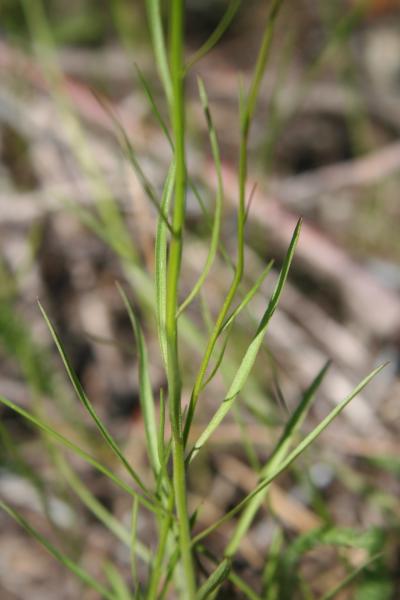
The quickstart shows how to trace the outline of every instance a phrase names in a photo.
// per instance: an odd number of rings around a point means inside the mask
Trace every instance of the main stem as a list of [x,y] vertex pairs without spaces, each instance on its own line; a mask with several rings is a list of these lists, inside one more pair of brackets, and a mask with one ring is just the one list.
[[191,535],[189,517],[187,507],[186,478],[182,427],[181,392],[181,381],[178,350],[177,313],[178,305],[178,294],[182,249],[182,240],[185,216],[186,167],[185,152],[185,125],[183,48],[184,28],[184,0],[171,0],[170,66],[171,70],[172,90],[171,116],[174,138],[176,170],[174,204],[172,222],[173,231],[169,248],[167,279],[166,331],[167,343],[167,369],[170,417],[173,439],[173,480],[176,510],[178,518],[179,534],[179,544],[184,586],[183,597],[188,600],[196,600],[196,581],[191,546]]

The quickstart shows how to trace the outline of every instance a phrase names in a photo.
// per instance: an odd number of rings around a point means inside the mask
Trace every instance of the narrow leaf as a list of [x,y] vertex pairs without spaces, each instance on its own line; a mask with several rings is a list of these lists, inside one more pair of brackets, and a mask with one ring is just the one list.
[[241,4],[241,0],[232,0],[216,28],[210,36],[198,50],[194,54],[189,60],[185,70],[188,71],[193,67],[195,63],[202,59],[207,53],[209,53],[222,37],[229,27],[233,20]]
[[328,426],[343,410],[364,388],[386,365],[385,363],[374,370],[363,380],[356,387],[349,396],[348,396],[340,403],[317,425],[288,456],[279,466],[275,471],[266,478],[250,493],[232,509],[208,528],[196,536],[193,540],[193,545],[201,540],[223,524],[228,521],[245,507],[250,501],[283,472],[311,445]]
[[204,267],[199,277],[188,296],[178,309],[178,316],[192,302],[201,289],[208,275],[213,263],[218,249],[220,234],[224,193],[220,152],[215,128],[212,119],[205,87],[201,79],[198,80],[199,93],[206,119],[214,164],[217,176],[217,188],[214,217],[208,254]]
[[230,559],[225,558],[221,563],[214,571],[207,580],[201,587],[197,593],[196,600],[205,600],[209,598],[210,594],[219,589],[222,584],[227,578],[229,574],[231,567],[231,563]]
[[[315,396],[315,394],[322,382],[329,367],[329,362],[325,364],[304,394],[301,401],[286,425],[282,434],[271,457],[264,466],[260,474],[261,478],[265,479],[278,468],[286,456],[292,443],[294,437],[300,428]],[[257,512],[263,501],[268,490],[266,486],[263,491],[253,498],[247,505],[240,519],[228,545],[225,552],[225,556],[233,556],[236,552],[240,544],[241,540],[248,530]]]
[[258,278],[255,283],[252,287],[247,293],[243,299],[240,303],[232,313],[226,320],[221,329],[221,333],[229,326],[246,307],[258,292],[261,286],[270,272],[274,264],[274,260],[271,260]]
[[171,104],[172,100],[172,85],[164,36],[161,11],[160,0],[146,0],[146,6],[152,39],[152,43],[154,50],[156,62],[160,76],[168,102]]
[[87,452],[60,434],[47,423],[43,420],[36,417],[14,403],[1,396],[0,397],[0,402],[23,417],[39,429],[49,435],[66,448],[72,451],[97,470],[106,476],[119,487],[133,497],[138,497],[139,501],[151,511],[157,513],[163,509],[160,507],[158,508],[153,502],[145,498],[111,471],[100,463]]
[[157,475],[160,468],[160,460],[158,452],[158,442],[155,406],[149,370],[148,355],[147,349],[142,329],[123,288],[117,282],[117,287],[124,303],[135,335],[138,350],[139,370],[140,403],[144,421],[147,447],[149,459],[155,475]]
[[[142,546],[138,539],[138,526],[139,504],[136,498],[134,498],[132,506],[131,519],[131,529],[129,537],[130,549],[130,555],[131,573],[133,582],[136,588],[140,587],[138,576],[137,555],[141,556],[141,550]],[[147,557],[149,560],[150,556]]]
[[226,415],[230,410],[235,399],[242,389],[246,382],[249,376],[264,339],[265,333],[271,318],[277,306],[284,287],[293,258],[296,245],[300,234],[301,220],[299,220],[292,237],[290,245],[282,267],[278,281],[267,308],[262,318],[256,333],[245,354],[224,400],[212,418],[209,424],[198,439],[191,453],[190,461],[196,456],[200,449],[217,428]]
[[[168,230],[164,220],[159,217],[157,228],[155,246],[155,275],[157,327],[164,364],[167,370],[167,350],[166,327],[167,267],[167,258]],[[176,168],[174,161],[170,166],[163,190],[161,205],[162,214],[168,215],[171,203],[174,186]]]
[[97,414],[93,406],[87,396],[65,352],[63,345],[46,312],[38,300],[39,307],[51,334],[70,380],[77,395],[82,404],[92,418],[105,441],[140,488],[147,494],[150,494],[139,476],[131,466],[125,457],[115,441]]

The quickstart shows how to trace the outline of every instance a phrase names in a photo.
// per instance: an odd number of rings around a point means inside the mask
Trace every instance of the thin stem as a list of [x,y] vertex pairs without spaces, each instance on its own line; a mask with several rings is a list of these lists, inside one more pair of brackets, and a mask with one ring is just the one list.
[[172,95],[171,116],[174,138],[176,172],[175,177],[175,189],[172,223],[173,232],[171,237],[167,273],[166,320],[167,371],[170,419],[173,439],[172,455],[173,459],[173,480],[176,510],[179,522],[179,545],[183,576],[184,592],[186,600],[196,600],[196,581],[191,546],[191,535],[189,517],[187,507],[186,477],[182,431],[181,394],[181,378],[178,351],[178,341],[177,318],[179,279],[180,275],[185,214],[186,164],[185,153],[185,116],[184,93],[183,35],[184,25],[184,0],[171,0],[170,65],[172,84]]
[[209,339],[192,392],[184,432],[184,438],[186,443],[197,404],[203,385],[210,360],[227,315],[243,275],[244,265],[244,231],[246,220],[246,193],[248,162],[248,142],[250,129],[263,76],[270,53],[274,25],[284,0],[275,0],[270,10],[250,88],[247,98],[241,102],[241,134],[239,156],[239,192],[237,238],[238,242],[236,267],[234,277],[222,307],[216,321],[212,334]]

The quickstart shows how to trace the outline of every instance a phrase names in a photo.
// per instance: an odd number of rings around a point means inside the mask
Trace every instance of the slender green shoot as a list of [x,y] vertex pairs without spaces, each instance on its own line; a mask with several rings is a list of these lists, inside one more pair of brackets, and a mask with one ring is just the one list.
[[207,580],[199,589],[196,596],[196,600],[207,600],[213,592],[219,589],[223,582],[228,578],[231,568],[231,563],[230,559],[226,558],[221,563],[217,568]]
[[78,456],[108,478],[121,489],[133,497],[138,497],[140,503],[152,512],[158,513],[163,510],[162,507],[158,507],[156,503],[144,497],[121,479],[110,470],[98,461],[87,452],[71,441],[60,434],[51,426],[43,420],[36,417],[13,402],[1,396],[0,397],[0,402],[21,416],[40,430],[49,435],[57,442],[66,448],[72,451]]
[[[326,374],[329,367],[329,361],[320,371],[309,387],[305,392],[298,406],[287,423],[280,439],[278,442],[272,455],[261,471],[260,476],[261,480],[268,478],[269,474],[274,472],[283,461],[287,454],[293,441],[294,437],[299,430],[307,414],[315,396],[316,391],[318,390]],[[237,551],[244,536],[248,530],[254,518],[266,495],[268,488],[266,487],[263,492],[254,497],[247,505],[242,515],[231,539],[225,550],[226,556],[233,556]]]
[[275,471],[266,478],[250,493],[232,509],[212,525],[194,537],[192,543],[195,544],[206,537],[246,507],[251,500],[255,497],[267,486],[273,481],[293,463],[319,436],[329,425],[344,409],[386,365],[385,363],[374,370],[356,386],[350,395],[348,396],[331,411],[314,429],[311,433],[306,436],[303,440],[287,457],[279,466]]
[[44,308],[38,300],[38,305],[56,346],[61,358],[69,378],[78,397],[83,406],[92,418],[103,438],[107,444],[136,483],[146,495],[151,495],[139,476],[129,463],[122,452],[118,445],[113,438],[96,412],[92,404],[86,394],[67,356],[62,343]]
[[[157,326],[160,345],[165,368],[167,369],[168,356],[167,351],[166,322],[167,283],[167,265],[168,243],[168,229],[164,220],[159,217],[157,228],[155,246],[155,277],[156,299],[156,306]],[[163,190],[161,202],[161,210],[168,215],[172,201],[175,177],[175,163],[173,162],[170,166]]]
[[173,441],[172,449],[173,467],[173,482],[176,511],[179,522],[179,544],[183,583],[181,594],[188,600],[195,600],[196,592],[196,578],[191,546],[191,535],[187,503],[187,496],[184,445],[182,434],[181,380],[180,363],[178,353],[178,325],[177,320],[178,298],[185,218],[186,183],[187,181],[185,147],[185,123],[183,43],[184,37],[184,0],[171,0],[170,9],[170,42],[169,53],[172,90],[170,108],[174,142],[175,167],[174,194],[172,221],[173,234],[170,241],[167,267],[166,290],[165,328],[167,360],[168,401]]
[[171,105],[173,100],[173,87],[171,77],[170,68],[168,64],[167,54],[165,41],[162,21],[161,6],[160,0],[146,0],[146,5],[151,36],[157,66],[167,100],[169,105]]
[[141,409],[143,416],[145,428],[147,448],[149,458],[154,474],[156,477],[160,469],[160,460],[158,446],[158,437],[156,416],[154,398],[151,383],[148,360],[148,353],[142,329],[123,288],[117,282],[117,287],[125,305],[135,336],[138,350],[139,370],[139,385]]
[[178,317],[185,309],[194,299],[201,289],[208,275],[214,261],[218,248],[220,240],[220,234],[224,193],[220,152],[215,128],[212,119],[205,87],[201,79],[198,80],[199,93],[207,123],[208,131],[217,179],[217,187],[214,217],[209,249],[207,259],[202,271],[197,281],[188,296],[178,309]]
[[[140,589],[138,573],[137,556],[141,556],[143,559],[143,554],[142,550],[143,546],[138,539],[138,527],[139,507],[139,503],[135,497],[132,504],[131,519],[131,528],[129,537],[130,555],[131,577],[136,589]],[[145,561],[150,563],[150,555],[146,552],[145,558],[149,559]]]
[[212,418],[209,424],[205,429],[196,442],[190,454],[190,460],[193,460],[204,444],[214,432],[230,410],[233,403],[245,384],[250,374],[264,339],[267,328],[271,318],[275,311],[282,293],[294,255],[295,248],[299,237],[301,225],[301,219],[295,228],[290,245],[281,270],[279,278],[266,310],[260,322],[255,336],[247,349],[230,387],[223,401]]
[[186,71],[188,71],[199,61],[214,48],[219,41],[228,29],[237,13],[240,7],[242,0],[231,0],[222,18],[214,31],[204,43],[193,55],[188,61],[186,67]]
[[249,134],[264,71],[266,67],[270,51],[274,26],[282,4],[284,0],[276,0],[273,5],[269,14],[254,73],[248,97],[241,104],[240,110],[241,124],[241,137],[239,155],[239,196],[237,226],[237,257],[234,275],[230,288],[226,295],[224,302],[216,321],[213,333],[209,338],[205,352],[192,391],[184,432],[185,444],[187,440],[197,404],[202,389],[208,366],[220,332],[241,281],[244,269],[244,230],[246,219],[246,194],[247,174],[248,142]]

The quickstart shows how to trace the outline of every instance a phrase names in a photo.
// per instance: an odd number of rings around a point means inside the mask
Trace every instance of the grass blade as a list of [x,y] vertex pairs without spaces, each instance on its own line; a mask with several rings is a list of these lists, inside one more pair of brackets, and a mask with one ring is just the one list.
[[171,105],[172,101],[172,85],[171,76],[169,68],[162,23],[160,0],[146,0],[146,5],[152,40],[152,43],[155,55],[156,62],[168,103]]
[[222,18],[216,28],[210,36],[198,50],[193,55],[189,60],[186,66],[186,72],[187,72],[215,46],[230,26],[239,9],[241,4],[241,0],[232,0],[228,6]]
[[256,333],[245,354],[225,398],[208,425],[198,439],[193,448],[190,457],[190,461],[194,458],[207,440],[212,435],[231,408],[235,399],[242,389],[248,378],[262,344],[267,327],[275,311],[284,287],[293,258],[296,245],[299,237],[301,225],[301,220],[299,220],[292,237],[292,239],[274,291]]
[[[287,454],[294,437],[300,428],[308,412],[316,393],[324,378],[331,363],[327,362],[305,392],[298,406],[289,420],[275,449],[272,455],[261,471],[260,476],[263,479],[268,478],[269,474],[274,472],[282,462]],[[242,515],[231,539],[225,551],[225,556],[233,556],[237,551],[241,541],[248,530],[256,514],[266,495],[269,488],[265,487],[262,494],[262,491],[248,503]]]
[[225,558],[221,563],[214,571],[203,585],[202,585],[197,593],[196,600],[206,600],[214,592],[216,592],[227,578],[231,569],[231,563],[230,559]]
[[230,519],[247,506],[250,501],[283,472],[310,446],[329,425],[344,409],[387,364],[387,362],[374,370],[355,387],[351,394],[340,403],[316,426],[312,432],[305,437],[302,441],[287,457],[277,468],[277,469],[266,478],[250,493],[232,509],[212,525],[196,536],[193,540],[194,544],[201,540]]
[[143,189],[151,203],[157,212],[164,221],[171,233],[173,234],[173,230],[167,218],[164,214],[158,202],[157,194],[141,167],[132,144],[124,128],[112,108],[107,103],[103,97],[94,92],[94,96],[110,118],[120,136],[121,144],[132,167]]
[[139,370],[140,403],[144,421],[148,454],[153,471],[156,477],[160,469],[160,459],[158,451],[158,442],[157,425],[154,399],[149,371],[148,354],[143,332],[138,319],[134,312],[123,288],[117,282],[117,287],[124,303],[135,335],[138,350]]
[[152,111],[155,118],[164,134],[170,145],[173,149],[173,141],[164,118],[163,118],[154,98],[152,91],[149,84],[146,79],[138,65],[135,62],[135,65],[140,82],[142,86],[147,99],[149,105]]
[[200,77],[198,80],[199,93],[207,123],[208,133],[210,141],[213,159],[217,177],[217,187],[215,209],[209,249],[207,258],[203,270],[188,296],[181,305],[178,311],[178,316],[192,302],[201,289],[208,275],[213,263],[218,249],[220,236],[224,192],[221,163],[220,151],[215,128],[212,119],[205,87]]
[[82,404],[92,418],[105,441],[135,482],[149,496],[149,492],[139,476],[131,466],[125,457],[117,444],[97,414],[93,406],[87,396],[65,352],[63,345],[46,312],[40,302],[38,302],[40,310],[52,336],[65,368],[70,380],[77,395]]
[[7,504],[0,500],[0,507],[6,512],[34,538],[54,557],[65,567],[80,579],[84,584],[93,589],[103,598],[110,600],[115,600],[115,597],[113,593],[102,585],[80,566],[58,549],[48,540],[26,521],[22,515]]
[[[140,586],[138,576],[137,555],[141,555],[142,544],[138,541],[138,526],[139,504],[136,497],[134,498],[132,506],[131,517],[131,529],[129,537],[130,553],[130,560],[132,580],[137,590]],[[150,555],[146,558],[150,559]],[[149,560],[145,562],[151,562]]]
[[230,326],[237,317],[246,307],[250,302],[259,290],[264,281],[270,272],[274,264],[274,260],[271,260],[258,278],[253,286],[247,293],[243,299],[240,303],[232,313],[226,320],[221,329],[221,333],[228,327]]
[[[159,217],[157,228],[155,246],[155,276],[156,298],[156,306],[157,326],[161,350],[165,367],[167,370],[167,363],[168,355],[167,350],[166,327],[166,318],[167,278],[167,262],[168,230],[164,220]],[[168,216],[173,194],[176,168],[174,163],[171,163],[164,186],[161,202],[161,212]]]
[[134,498],[137,497],[142,504],[149,510],[156,513],[161,512],[162,508],[157,506],[153,500],[149,500],[145,498],[106,467],[105,467],[87,452],[71,441],[63,436],[55,430],[47,423],[28,412],[14,403],[1,396],[0,397],[0,402],[24,418],[40,430],[49,435],[66,448],[72,451],[97,470],[106,476],[124,491]]

